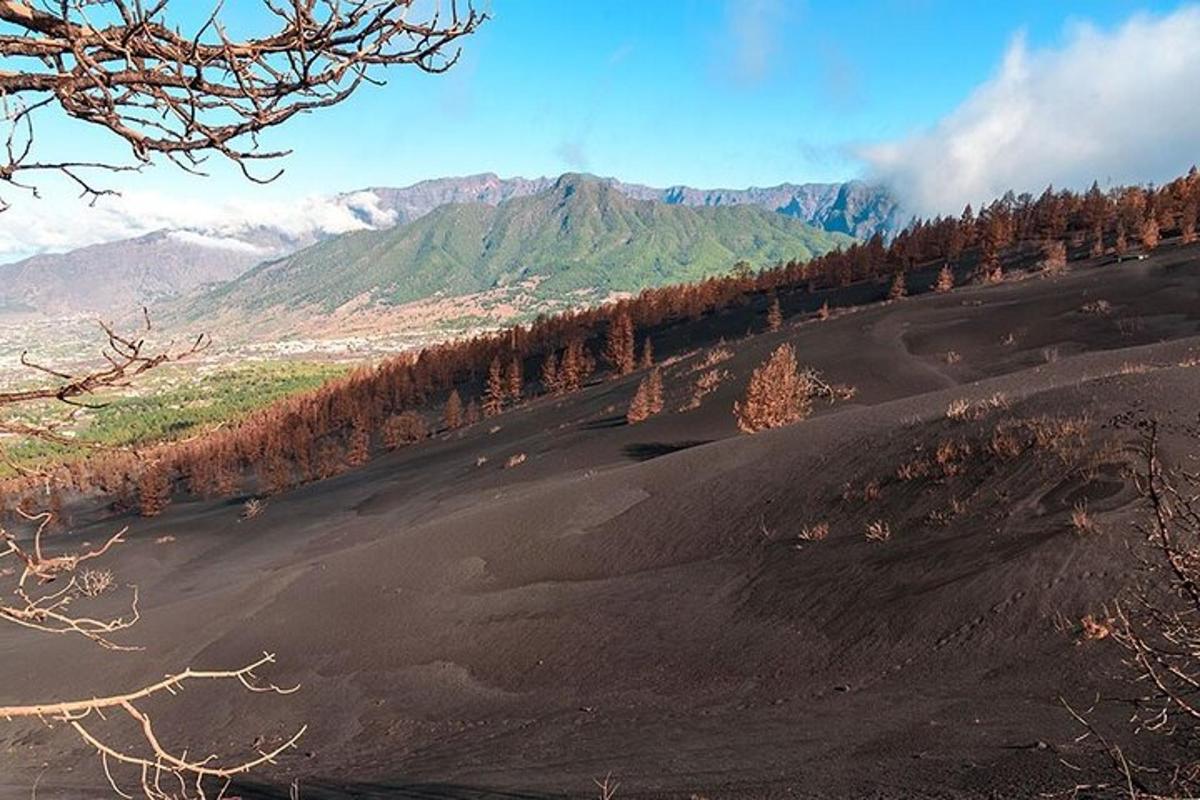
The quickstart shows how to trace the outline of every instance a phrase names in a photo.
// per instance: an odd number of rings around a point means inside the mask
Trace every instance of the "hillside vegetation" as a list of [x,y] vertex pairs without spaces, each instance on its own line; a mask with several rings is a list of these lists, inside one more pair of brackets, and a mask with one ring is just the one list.
[[674,283],[695,281],[726,272],[741,259],[759,268],[790,259],[804,260],[854,242],[849,236],[822,231],[778,213],[751,206],[690,207],[630,199],[607,183],[579,175],[565,175],[546,191],[495,205],[463,204],[442,206],[414,222],[388,230],[357,232],[330,239],[282,260],[261,265],[236,280],[201,297],[187,309],[188,316],[198,318],[233,309],[312,308],[328,311],[354,300],[394,306],[431,297],[464,295],[528,281],[534,298],[560,297],[576,293],[584,300]]

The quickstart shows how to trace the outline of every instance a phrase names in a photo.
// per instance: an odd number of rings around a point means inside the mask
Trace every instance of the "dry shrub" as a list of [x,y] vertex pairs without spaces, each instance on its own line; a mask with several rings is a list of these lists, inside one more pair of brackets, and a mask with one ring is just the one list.
[[700,374],[694,383],[692,395],[688,403],[681,407],[681,411],[693,410],[700,407],[704,398],[716,390],[727,376],[728,374],[725,370],[717,369],[710,369]]
[[488,457],[481,455],[476,458],[475,463],[476,468],[481,467],[488,462]]
[[1094,534],[1097,530],[1095,522],[1088,511],[1086,502],[1080,502],[1073,507],[1071,515],[1071,523],[1074,530],[1078,535],[1087,535]]
[[1059,358],[1059,351],[1057,347],[1047,347],[1042,349],[1042,356],[1045,363],[1056,363]]
[[176,537],[172,535],[162,535],[164,536],[157,537],[154,542],[157,545],[164,545],[173,543],[176,541]]
[[954,400],[947,406],[946,417],[953,420],[963,420],[967,418],[971,408],[971,402],[964,398],[959,398]]
[[692,370],[694,372],[710,369],[732,358],[735,353],[728,347],[720,344],[707,351],[703,359],[694,366]]
[[962,360],[962,356],[955,350],[946,351],[944,358],[946,364],[950,365],[959,364]]
[[1087,442],[1091,427],[1090,419],[1086,415],[1078,417],[1059,417],[1041,416],[1024,421],[1023,424],[1032,435],[1034,445],[1040,449],[1052,452],[1065,463],[1070,463],[1078,459]]
[[995,393],[990,396],[973,403],[962,397],[951,402],[947,409],[946,417],[957,421],[972,420],[978,420],[983,418],[993,411],[1007,409],[1010,404],[1006,395],[1002,393]]
[[890,525],[884,520],[876,520],[868,524],[865,534],[868,540],[874,542],[885,542],[890,540],[892,534],[891,533]]
[[1092,641],[1105,639],[1112,635],[1113,631],[1112,625],[1114,621],[1109,618],[1100,618],[1093,614],[1087,614],[1080,621],[1082,639]]
[[964,470],[966,460],[970,457],[972,450],[968,443],[955,440],[942,440],[936,448],[934,458],[936,463],[945,477],[951,477],[961,474]]
[[749,433],[785,426],[806,418],[811,412],[811,397],[814,392],[814,385],[809,374],[800,372],[797,365],[794,348],[789,344],[782,344],[775,350],[770,358],[756,369],[751,377],[744,399],[734,405],[734,413],[740,430]]
[[987,448],[995,455],[1004,460],[1011,460],[1020,456],[1025,450],[1024,443],[1018,432],[1011,423],[1003,422],[994,429]]
[[873,502],[877,500],[881,497],[881,486],[878,480],[872,480],[864,485],[862,496],[863,502]]
[[384,426],[382,433],[384,446],[389,450],[394,450],[403,445],[417,442],[422,440],[428,436],[428,429],[422,415],[413,411],[405,411],[388,419]]
[[902,464],[897,470],[897,478],[903,481],[909,481],[928,476],[930,469],[930,465],[925,459],[916,459]]
[[250,498],[244,504],[239,518],[243,520],[248,520],[256,518],[262,514],[266,510],[267,503],[259,498]]
[[820,522],[812,525],[804,526],[797,535],[798,540],[809,542],[822,541],[828,537],[830,527],[827,522]]
[[1123,375],[1140,374],[1144,374],[1154,370],[1151,365],[1142,363],[1124,362],[1119,369],[1118,373]]
[[525,453],[521,452],[509,456],[504,465],[504,469],[511,469],[524,463],[527,457]]
[[832,312],[828,301],[826,299],[817,312],[817,316],[820,321],[827,321],[831,316]]
[[1086,303],[1080,307],[1080,312],[1087,314],[1105,316],[1111,314],[1113,309],[1111,303],[1103,298]]

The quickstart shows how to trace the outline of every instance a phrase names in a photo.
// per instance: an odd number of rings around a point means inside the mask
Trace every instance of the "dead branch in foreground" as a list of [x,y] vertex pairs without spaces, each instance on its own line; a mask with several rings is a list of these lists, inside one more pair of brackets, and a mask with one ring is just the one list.
[[[293,746],[306,731],[305,725],[282,744],[227,763],[214,754],[199,759],[189,756],[189,748],[175,753],[160,740],[150,717],[137,703],[159,695],[175,695],[190,681],[235,681],[247,692],[286,695],[298,690],[257,681],[255,670],[274,662],[274,655],[266,654],[261,659],[234,671],[204,671],[189,669],[125,694],[0,707],[0,720],[37,719],[49,726],[64,724],[99,755],[106,777],[113,791],[122,798],[132,798],[115,773],[124,770],[138,775],[134,791],[151,800],[205,797],[214,784],[220,787],[216,796],[223,797],[233,778],[274,761]],[[78,604],[111,590],[114,584],[111,574],[80,567],[104,556],[124,541],[125,527],[96,547],[77,552],[50,554],[43,541],[54,516],[49,512],[31,514],[18,507],[15,512],[34,527],[27,541],[0,527],[0,579],[10,579],[12,599],[0,599],[0,620],[42,633],[78,635],[109,650],[138,650],[112,641],[112,635],[133,627],[140,620],[137,586],[133,586],[127,613],[117,616],[97,616],[77,611]],[[200,336],[186,350],[149,353],[143,335],[122,336],[106,323],[100,323],[108,342],[101,352],[105,363],[93,369],[73,372],[42,366],[22,355],[21,364],[51,378],[31,389],[0,393],[0,409],[50,399],[76,407],[99,407],[81,401],[104,389],[128,386],[132,379],[162,365],[198,354],[210,344],[207,336]],[[97,734],[89,720],[104,720],[115,711],[135,723],[142,743],[140,752],[123,749]],[[0,432],[63,442],[55,427],[0,421]],[[149,316],[144,310],[145,332],[151,329]],[[8,4],[0,0],[0,20]]]
[[[1124,661],[1140,691],[1131,720],[1134,733],[1172,737],[1184,747],[1194,747],[1194,737],[1200,729],[1200,474],[1180,468],[1165,468],[1161,461],[1158,424],[1150,422],[1145,443],[1145,471],[1137,477],[1137,485],[1149,509],[1149,522],[1136,527],[1149,551],[1142,559],[1142,578],[1111,606],[1111,637],[1124,651]],[[1064,701],[1064,705],[1084,730],[1078,741],[1093,740],[1105,751],[1116,781],[1077,787],[1074,795],[1082,790],[1137,800],[1179,800],[1200,795],[1200,762],[1193,759],[1167,768],[1137,763],[1111,736],[1105,737],[1090,720],[1089,711],[1078,712]]]
[[[294,747],[308,728],[303,725],[290,737],[271,749],[258,749],[253,755],[231,763],[222,763],[215,753],[199,759],[189,756],[186,750],[175,754],[159,739],[149,715],[137,707],[137,702],[162,694],[177,695],[189,681],[236,681],[247,692],[286,695],[298,690],[299,686],[285,689],[269,683],[259,684],[255,670],[275,662],[275,655],[267,653],[256,661],[237,670],[219,671],[186,670],[129,693],[82,700],[56,701],[29,705],[0,707],[0,719],[37,719],[49,725],[60,723],[68,725],[82,741],[99,755],[106,776],[114,792],[125,799],[133,797],[121,787],[113,768],[114,764],[131,767],[140,777],[136,790],[150,800],[172,800],[176,798],[207,798],[205,781],[221,786],[216,797],[223,797],[233,779],[258,767],[275,763],[277,758]],[[120,711],[136,724],[148,752],[139,755],[112,745],[83,725],[88,718],[107,719],[105,711]]]
[[[404,65],[429,73],[445,72],[459,60],[458,40],[473,33],[488,17],[468,4],[460,14],[459,2],[422,4],[423,14],[414,13],[414,0],[263,0],[254,4],[271,26],[265,35],[241,39],[231,34],[221,18],[224,3],[214,0],[193,31],[184,31],[170,12],[190,3],[130,0],[0,0],[0,55],[7,69],[0,70],[0,119],[9,127],[6,141],[0,136],[0,182],[37,194],[37,186],[20,177],[56,173],[68,178],[91,200],[115,192],[95,186],[87,176],[95,170],[136,171],[158,154],[189,172],[199,173],[210,153],[233,161],[251,181],[266,182],[278,177],[279,171],[259,179],[250,172],[249,163],[285,157],[287,150],[261,151],[257,135],[302,114],[341,103],[365,83],[379,83],[373,70]],[[126,164],[89,160],[40,160],[35,156],[33,116],[46,108],[105,130],[130,146],[134,161]]]
[[[48,556],[43,549],[43,534],[54,518],[48,513],[31,515],[17,511],[36,526],[30,547],[22,546],[9,531],[0,527],[0,569],[6,558],[14,558],[22,564],[22,571],[12,591],[18,602],[0,600],[0,619],[44,633],[80,635],[108,649],[119,650],[139,649],[113,643],[109,637],[113,634],[133,627],[140,619],[137,587],[131,587],[132,595],[127,616],[100,618],[72,613],[72,605],[78,601],[94,594],[82,581],[80,565],[104,555],[114,546],[123,542],[125,527],[109,538],[102,546],[80,553],[71,553]],[[5,568],[0,575],[15,574],[15,570]],[[57,581],[58,586],[52,590],[43,588]],[[58,578],[65,578],[65,585],[59,582]]]

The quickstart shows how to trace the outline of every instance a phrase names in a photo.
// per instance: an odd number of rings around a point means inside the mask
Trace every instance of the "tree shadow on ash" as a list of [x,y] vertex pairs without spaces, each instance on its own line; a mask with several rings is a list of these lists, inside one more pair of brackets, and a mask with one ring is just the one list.
[[686,440],[688,441],[638,443],[630,444],[623,448],[623,454],[627,457],[640,462],[648,461],[663,456],[709,443],[714,440]]
[[[399,780],[394,782],[350,783],[343,784],[321,783],[303,783],[298,787],[299,797],[303,800],[384,800],[505,800],[566,800],[568,795],[485,788],[443,783],[406,782]],[[295,796],[290,785],[275,786],[255,783],[234,783],[227,793],[245,800],[287,800]]]

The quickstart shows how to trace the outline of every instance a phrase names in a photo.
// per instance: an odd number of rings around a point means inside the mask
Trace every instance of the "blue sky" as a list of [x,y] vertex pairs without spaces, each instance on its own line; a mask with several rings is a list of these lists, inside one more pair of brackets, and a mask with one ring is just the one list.
[[[462,61],[441,77],[394,69],[384,87],[365,87],[346,104],[296,121],[266,138],[266,145],[293,148],[284,177],[266,188],[248,184],[226,165],[214,164],[212,178],[192,178],[167,165],[113,182],[127,193],[198,203],[276,203],[374,185],[401,185],[427,178],[487,171],[529,177],[579,170],[655,185],[730,187],[865,177],[913,182],[913,164],[930,173],[919,158],[974,137],[973,128],[1010,119],[1012,104],[971,110],[987,92],[1036,95],[1048,91],[1013,65],[1024,53],[1037,72],[1071,75],[1086,51],[1105,48],[1138,18],[1179,27],[1167,14],[1196,11],[1187,4],[1096,0],[991,3],[931,0],[826,3],[777,0],[490,0],[491,21],[465,43]],[[104,135],[63,120],[43,118],[38,141],[48,156],[83,147],[91,158],[119,152]],[[48,227],[82,213],[63,187],[50,186],[36,213]],[[1001,181],[1038,183],[1044,176],[1015,164],[990,179],[963,184],[958,196],[989,191]],[[261,21],[257,0],[227,2],[226,17],[233,32],[254,29]],[[44,247],[16,233],[18,214],[0,214],[0,252]],[[1094,159],[1061,176],[1049,167],[1045,179],[1070,180],[1110,167]],[[1172,121],[1176,145],[1195,143],[1192,118]],[[1164,63],[1159,84],[1199,77],[1174,63]],[[899,187],[927,211],[929,188]],[[110,239],[118,228],[106,229],[83,235]],[[968,158],[960,172],[974,174],[980,167]],[[958,125],[931,140],[931,131]]]
[[[484,171],[531,176],[580,169],[647,183],[737,187],[795,181],[844,179],[863,170],[844,150],[862,143],[896,138],[940,119],[994,71],[1012,37],[1023,31],[1032,46],[1056,44],[1073,20],[1088,20],[1107,28],[1129,17],[1130,2],[937,2],[933,0],[828,3],[697,0],[602,0],[492,0],[493,17],[466,46],[457,70],[438,77],[393,73],[386,88],[368,88],[344,106],[303,121],[272,140],[296,147],[287,184],[309,192]],[[1139,7],[1166,10],[1178,4],[1158,3]]]

